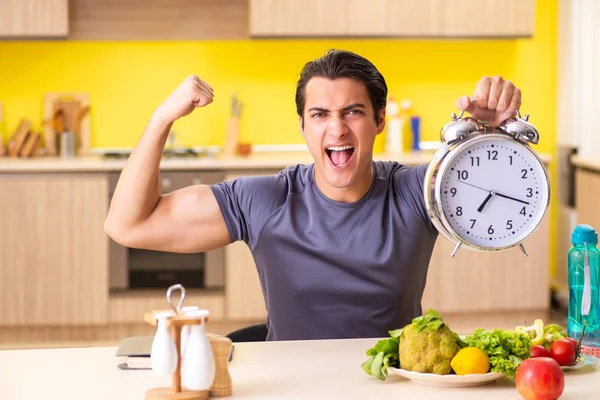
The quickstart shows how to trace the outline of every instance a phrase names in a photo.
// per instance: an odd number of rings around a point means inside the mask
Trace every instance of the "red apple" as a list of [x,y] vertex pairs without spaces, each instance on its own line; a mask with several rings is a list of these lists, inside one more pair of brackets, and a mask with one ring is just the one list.
[[555,360],[549,357],[539,357],[537,358],[530,358],[523,361],[517,370],[515,379],[518,392],[525,400],[554,400],[559,398],[563,392],[565,383],[563,371]]
[[550,353],[549,352],[545,347],[539,345],[535,345],[531,347],[531,352],[530,354],[531,358],[544,357],[550,357]]

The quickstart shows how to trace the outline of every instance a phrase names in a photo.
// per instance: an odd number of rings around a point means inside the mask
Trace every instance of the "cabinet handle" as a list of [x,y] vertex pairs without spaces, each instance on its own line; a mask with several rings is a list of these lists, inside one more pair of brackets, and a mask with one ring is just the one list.
[[202,178],[198,177],[194,177],[192,180],[193,185],[198,185],[202,184]]
[[168,189],[171,185],[171,180],[168,178],[162,178],[161,181],[161,186],[166,189]]

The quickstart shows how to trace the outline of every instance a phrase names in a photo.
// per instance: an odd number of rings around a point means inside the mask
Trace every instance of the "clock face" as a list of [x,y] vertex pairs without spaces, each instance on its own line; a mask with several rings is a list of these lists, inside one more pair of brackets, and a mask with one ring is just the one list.
[[466,241],[476,246],[484,248],[505,248],[519,243],[534,230],[543,217],[547,206],[549,193],[544,167],[533,154],[522,145],[509,140],[494,138],[487,138],[484,140],[474,141],[460,150],[450,161],[441,178],[439,189],[442,211],[448,223],[457,234]]

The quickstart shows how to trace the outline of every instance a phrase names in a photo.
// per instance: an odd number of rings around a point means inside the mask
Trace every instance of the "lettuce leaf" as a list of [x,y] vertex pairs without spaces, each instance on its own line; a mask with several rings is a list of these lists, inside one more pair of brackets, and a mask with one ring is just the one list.
[[399,368],[399,338],[402,332],[402,328],[393,331],[389,331],[390,338],[382,339],[377,342],[374,347],[368,349],[366,353],[369,357],[361,366],[364,372],[381,380],[385,380],[385,376],[387,372],[387,368],[392,367]]
[[492,372],[503,373],[509,378],[514,379],[518,367],[524,359],[529,358],[531,349],[531,338],[527,334],[515,332],[510,330],[497,329],[491,330],[477,329],[473,334],[466,337],[462,340],[465,346],[479,348],[487,355],[490,363]]
[[417,317],[412,320],[416,332],[419,332],[426,327],[427,327],[436,332],[444,323],[438,312],[430,309],[424,315]]

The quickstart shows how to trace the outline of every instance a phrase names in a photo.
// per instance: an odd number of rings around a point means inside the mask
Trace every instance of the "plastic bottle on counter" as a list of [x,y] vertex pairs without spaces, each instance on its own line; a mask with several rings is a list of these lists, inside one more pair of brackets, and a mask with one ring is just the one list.
[[400,109],[398,104],[391,96],[387,103],[386,116],[388,119],[386,129],[385,152],[389,154],[399,154],[403,152],[403,122],[400,116]]
[[411,126],[413,135],[412,146],[412,151],[416,151],[420,150],[420,128],[421,120],[419,116],[413,116],[411,119]]
[[579,340],[585,323],[585,330],[582,342],[582,353],[598,355],[600,351],[600,300],[599,296],[600,276],[600,252],[597,246],[598,242],[598,234],[590,225],[581,224],[576,226],[572,234],[572,246],[568,253],[568,272],[569,294],[568,323],[567,332],[569,336]]

